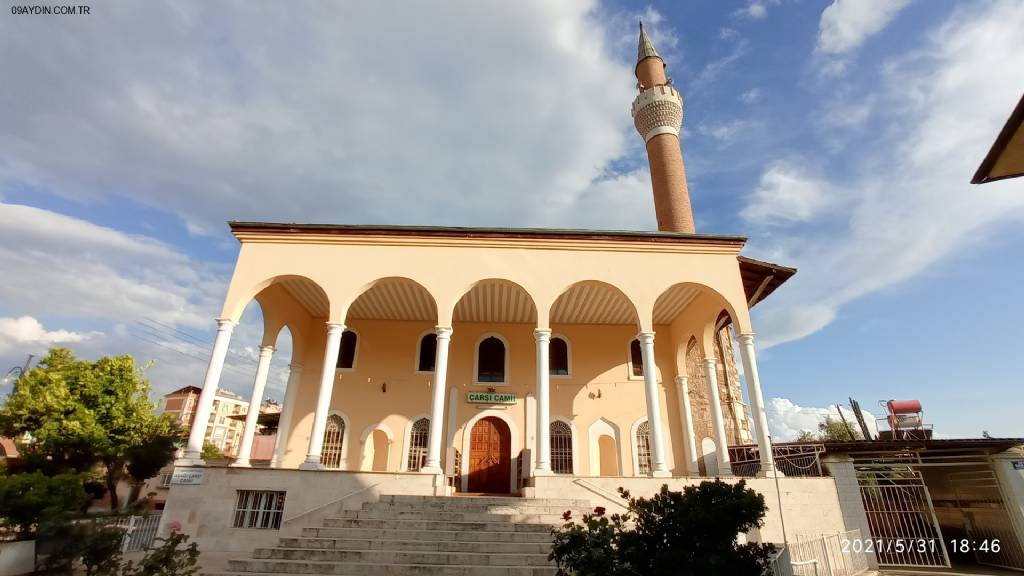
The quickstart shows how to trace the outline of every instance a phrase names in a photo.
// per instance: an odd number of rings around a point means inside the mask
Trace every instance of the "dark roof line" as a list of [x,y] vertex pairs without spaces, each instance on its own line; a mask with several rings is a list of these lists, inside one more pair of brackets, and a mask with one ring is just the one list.
[[645,241],[679,243],[716,243],[742,245],[747,241],[747,237],[736,235],[696,234],[656,231],[606,230],[480,227],[418,226],[392,225],[368,225],[281,223],[240,221],[228,221],[230,227],[233,232],[252,231],[269,231],[285,233],[370,234],[389,236],[425,236],[473,238],[477,237],[516,238],[530,237],[545,238],[568,238]]
[[1022,96],[971,180],[972,185],[991,182],[999,180],[1021,176],[1023,174],[1010,174],[994,177],[989,176],[995,164],[1017,132],[1024,123],[1024,94]]

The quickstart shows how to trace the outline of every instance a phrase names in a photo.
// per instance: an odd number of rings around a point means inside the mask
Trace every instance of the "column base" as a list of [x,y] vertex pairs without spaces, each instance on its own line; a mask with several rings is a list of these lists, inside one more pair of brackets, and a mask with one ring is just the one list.
[[298,470],[323,470],[324,466],[318,461],[310,461],[308,460],[299,465]]
[[671,477],[671,473],[666,470],[655,470],[651,472],[651,478],[667,478]]
[[206,462],[201,458],[182,457],[174,461],[174,467],[188,467],[205,466]]
[[535,477],[542,476],[552,476],[555,474],[548,468],[536,468],[533,474]]
[[782,478],[786,475],[780,471],[776,469],[772,468],[764,471],[759,471],[756,476],[762,478]]
[[423,466],[419,471],[420,473],[425,474],[443,474],[444,471],[438,466]]
[[233,467],[246,468],[251,467],[251,462],[247,459],[243,460],[241,459],[237,459],[228,466]]

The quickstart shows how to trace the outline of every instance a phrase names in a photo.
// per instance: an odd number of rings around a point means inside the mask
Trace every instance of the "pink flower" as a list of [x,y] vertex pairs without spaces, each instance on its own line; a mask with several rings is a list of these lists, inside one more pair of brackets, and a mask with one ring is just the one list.
[[173,533],[173,532],[177,532],[181,530],[182,526],[180,522],[176,521],[171,521],[168,525],[169,530]]
[[597,506],[594,510],[595,515],[599,516],[603,516],[607,510],[603,507]]
[[562,518],[567,521],[571,519],[572,513],[572,512],[568,510],[563,513]]

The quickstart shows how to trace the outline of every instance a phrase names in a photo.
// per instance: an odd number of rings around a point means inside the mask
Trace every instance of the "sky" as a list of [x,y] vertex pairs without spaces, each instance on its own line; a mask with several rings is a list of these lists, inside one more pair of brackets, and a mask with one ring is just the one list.
[[[1024,178],[972,187],[970,179],[1024,89],[1024,3],[1019,0],[767,0],[636,2],[584,0],[499,2],[97,2],[89,15],[0,15],[0,360],[3,371],[60,344],[86,357],[128,353],[153,364],[147,372],[156,394],[202,382],[217,317],[238,249],[226,220],[650,230],[655,224],[647,161],[628,112],[635,90],[636,22],[642,18],[686,102],[682,143],[698,232],[747,235],[744,254],[800,268],[797,276],[753,311],[762,383],[773,437],[788,440],[852,397],[876,415],[883,398],[919,398],[939,437],[1021,436],[1019,351],[1024,277]],[[222,385],[248,397],[260,338],[259,307],[249,306],[233,339]],[[290,344],[283,335],[267,393],[282,398]]]

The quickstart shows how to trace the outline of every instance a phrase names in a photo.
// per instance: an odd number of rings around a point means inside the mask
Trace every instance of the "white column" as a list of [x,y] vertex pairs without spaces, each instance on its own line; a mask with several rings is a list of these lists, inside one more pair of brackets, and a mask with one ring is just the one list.
[[288,435],[294,411],[294,404],[297,397],[302,368],[300,364],[294,363],[289,366],[290,370],[281,412],[279,419],[277,435],[275,442],[274,454],[271,463],[271,467],[278,468],[282,463],[287,449]]
[[640,332],[638,335],[641,345],[644,378],[652,457],[652,469],[651,476],[656,477],[666,477],[670,475],[665,458],[663,428],[661,419],[660,402],[660,397],[658,388],[654,349],[654,332]]
[[219,383],[221,374],[228,350],[230,339],[235,323],[229,319],[217,319],[218,329],[203,386],[195,412],[184,456],[175,464],[180,465],[203,465],[201,454],[210,414]]
[[342,336],[345,328],[344,324],[328,322],[326,346],[318,397],[314,415],[314,420],[306,459],[298,468],[305,470],[318,470],[323,468],[320,462],[323,441],[332,395],[338,355]]
[[679,406],[683,433],[685,444],[684,448],[686,457],[686,465],[687,475],[691,476],[695,476],[699,474],[696,444],[693,422],[691,404],[689,396],[688,383],[688,376],[676,376],[677,391],[679,398]]
[[450,340],[452,333],[452,328],[439,326],[435,328],[436,336],[436,352],[433,383],[427,455],[425,464],[420,471],[424,473],[440,474],[444,471],[441,467],[441,454],[444,417],[444,408],[448,354]]
[[744,369],[744,375],[754,423],[761,464],[759,475],[770,476],[776,473],[763,398],[757,367],[753,332],[737,336],[740,346],[741,359]]
[[728,443],[725,431],[724,422],[717,379],[716,359],[712,358],[704,358],[703,364],[709,388],[709,403],[711,411],[713,428],[715,436],[716,448],[719,476],[724,477],[732,476],[731,465],[728,450]]
[[536,342],[537,360],[537,401],[536,434],[535,475],[540,476],[552,475],[550,464],[550,383],[549,356],[551,331],[547,329],[536,329],[534,333]]
[[269,373],[271,361],[275,346],[261,346],[255,378],[247,411],[238,456],[231,466],[242,467],[250,466],[251,451],[261,407],[265,386]]

